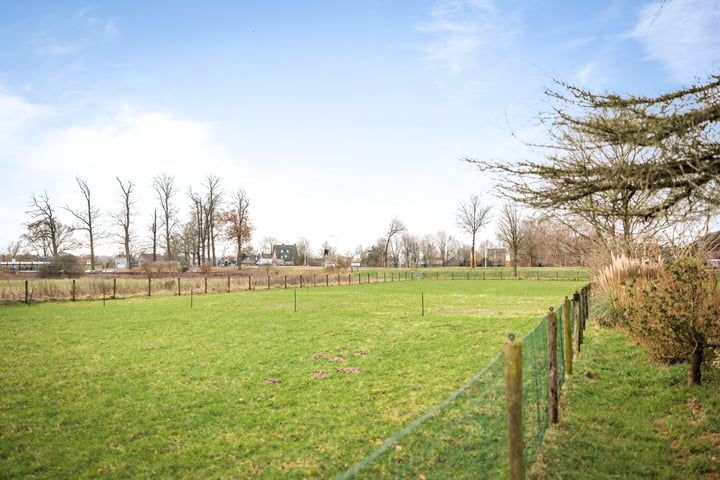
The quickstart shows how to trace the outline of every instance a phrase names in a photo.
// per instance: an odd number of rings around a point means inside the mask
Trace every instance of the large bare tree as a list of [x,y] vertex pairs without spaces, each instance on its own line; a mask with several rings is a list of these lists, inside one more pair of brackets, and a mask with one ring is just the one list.
[[572,213],[590,222],[603,242],[626,251],[666,226],[716,209],[720,201],[720,143],[717,139],[717,128],[720,121],[720,76],[712,76],[710,82],[656,97],[624,96],[613,94],[600,95],[560,82],[557,91],[547,91],[554,108],[543,118],[550,135],[548,144],[540,146],[548,152],[544,160],[526,160],[518,162],[471,160],[483,169],[501,174],[500,190],[506,197],[537,209],[553,209]]
[[155,191],[161,207],[163,233],[162,237],[165,242],[165,256],[168,261],[172,260],[172,235],[176,219],[177,210],[173,200],[177,192],[175,185],[175,178],[165,173],[153,177],[153,187]]
[[26,212],[30,217],[30,221],[26,223],[27,231],[23,238],[46,258],[48,256],[57,257],[73,246],[72,235],[72,228],[62,223],[49,199],[46,191],[42,194],[32,196],[30,202],[30,209]]
[[72,229],[77,230],[86,231],[88,238],[88,244],[90,251],[90,269],[95,271],[95,245],[98,235],[98,218],[100,215],[100,209],[93,203],[91,190],[86,180],[76,177],[76,181],[82,194],[84,203],[82,209],[73,209],[66,206],[65,208],[78,222]]
[[475,194],[471,194],[467,200],[460,202],[457,210],[456,219],[456,223],[461,230],[471,236],[471,243],[470,266],[475,269],[477,263],[475,250],[476,242],[476,235],[481,228],[489,223],[490,219],[491,206],[483,204],[479,195]]
[[243,254],[243,247],[250,241],[252,232],[252,226],[249,219],[249,210],[250,202],[245,190],[241,188],[232,194],[232,202],[229,210],[220,213],[219,218],[220,222],[225,225],[225,230],[226,238],[235,242],[236,249],[237,265],[238,269],[241,269]]
[[407,229],[403,222],[396,217],[394,217],[389,224],[388,229],[386,233],[384,238],[383,259],[383,267],[387,269],[388,258],[390,250],[391,244],[392,239],[398,234],[406,231]]
[[133,213],[134,204],[133,191],[135,185],[128,179],[125,183],[118,177],[116,177],[120,190],[120,196],[121,207],[119,212],[113,215],[115,222],[121,229],[121,238],[128,269],[132,269],[131,244],[132,230],[131,221]]

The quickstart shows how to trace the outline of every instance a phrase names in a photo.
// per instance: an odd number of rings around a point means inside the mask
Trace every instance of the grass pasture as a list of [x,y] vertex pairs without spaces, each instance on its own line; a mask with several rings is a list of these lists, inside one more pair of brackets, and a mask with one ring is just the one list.
[[142,297],[112,301],[58,302],[0,306],[0,478],[211,478],[334,478],[374,451],[386,439],[442,401],[496,356],[510,330],[520,336],[529,331],[545,311],[584,283],[565,281],[416,281],[357,285],[326,288],[284,289],[195,296]]

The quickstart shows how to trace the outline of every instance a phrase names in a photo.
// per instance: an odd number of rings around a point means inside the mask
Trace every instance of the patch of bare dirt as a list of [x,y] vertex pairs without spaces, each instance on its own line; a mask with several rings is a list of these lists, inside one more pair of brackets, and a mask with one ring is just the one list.
[[336,371],[340,373],[347,374],[351,374],[362,373],[362,369],[355,367],[349,367],[347,368],[337,368]]
[[345,361],[346,359],[345,357],[341,355],[335,356],[324,354],[316,354],[312,356],[312,359],[327,359],[333,361]]
[[275,384],[282,383],[282,380],[275,378],[268,378],[263,381],[264,384]]
[[323,378],[327,376],[328,374],[328,372],[320,370],[321,371],[313,371],[308,374],[311,376],[317,378]]

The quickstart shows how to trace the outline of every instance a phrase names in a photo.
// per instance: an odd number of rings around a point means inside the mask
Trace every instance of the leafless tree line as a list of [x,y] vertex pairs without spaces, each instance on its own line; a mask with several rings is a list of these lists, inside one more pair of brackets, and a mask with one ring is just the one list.
[[[184,220],[179,217],[179,189],[173,176],[165,173],[153,177],[151,185],[159,206],[153,210],[148,228],[150,237],[146,243],[136,235],[133,220],[137,213],[136,198],[136,183],[116,176],[118,187],[118,209],[108,214],[110,225],[104,222],[103,213],[95,202],[92,189],[87,180],[77,177],[76,181],[82,196],[82,206],[77,208],[67,206],[61,207],[71,215],[73,223],[66,224],[60,219],[59,210],[51,201],[47,192],[30,196],[26,233],[16,242],[8,246],[8,254],[14,258],[24,247],[42,257],[58,257],[79,247],[88,247],[90,252],[89,260],[91,270],[96,268],[95,248],[99,240],[114,237],[121,246],[130,268],[141,253],[149,254],[153,262],[162,259],[170,261],[180,257],[199,266],[217,264],[218,257],[216,246],[219,238],[232,241],[235,247],[237,258],[242,258],[243,249],[251,239],[252,227],[249,216],[249,198],[242,187],[229,196],[224,189],[219,176],[206,175],[200,192],[188,188],[187,195],[191,208],[191,217]],[[81,233],[81,238],[74,236],[75,232]]]

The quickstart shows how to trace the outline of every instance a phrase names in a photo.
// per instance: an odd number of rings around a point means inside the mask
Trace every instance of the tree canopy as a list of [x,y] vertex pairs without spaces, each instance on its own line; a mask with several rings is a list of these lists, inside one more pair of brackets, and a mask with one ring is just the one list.
[[600,235],[623,238],[628,243],[639,230],[651,230],[661,227],[663,221],[715,209],[720,201],[720,144],[717,137],[720,114],[720,76],[714,76],[706,83],[655,97],[595,93],[561,82],[558,89],[545,92],[553,103],[553,108],[542,120],[550,135],[549,143],[541,145],[546,153],[545,158],[538,161],[526,160],[510,163],[505,160],[493,161],[466,159],[483,169],[501,174],[500,192],[506,197],[534,208],[561,210],[575,214],[591,223]]

